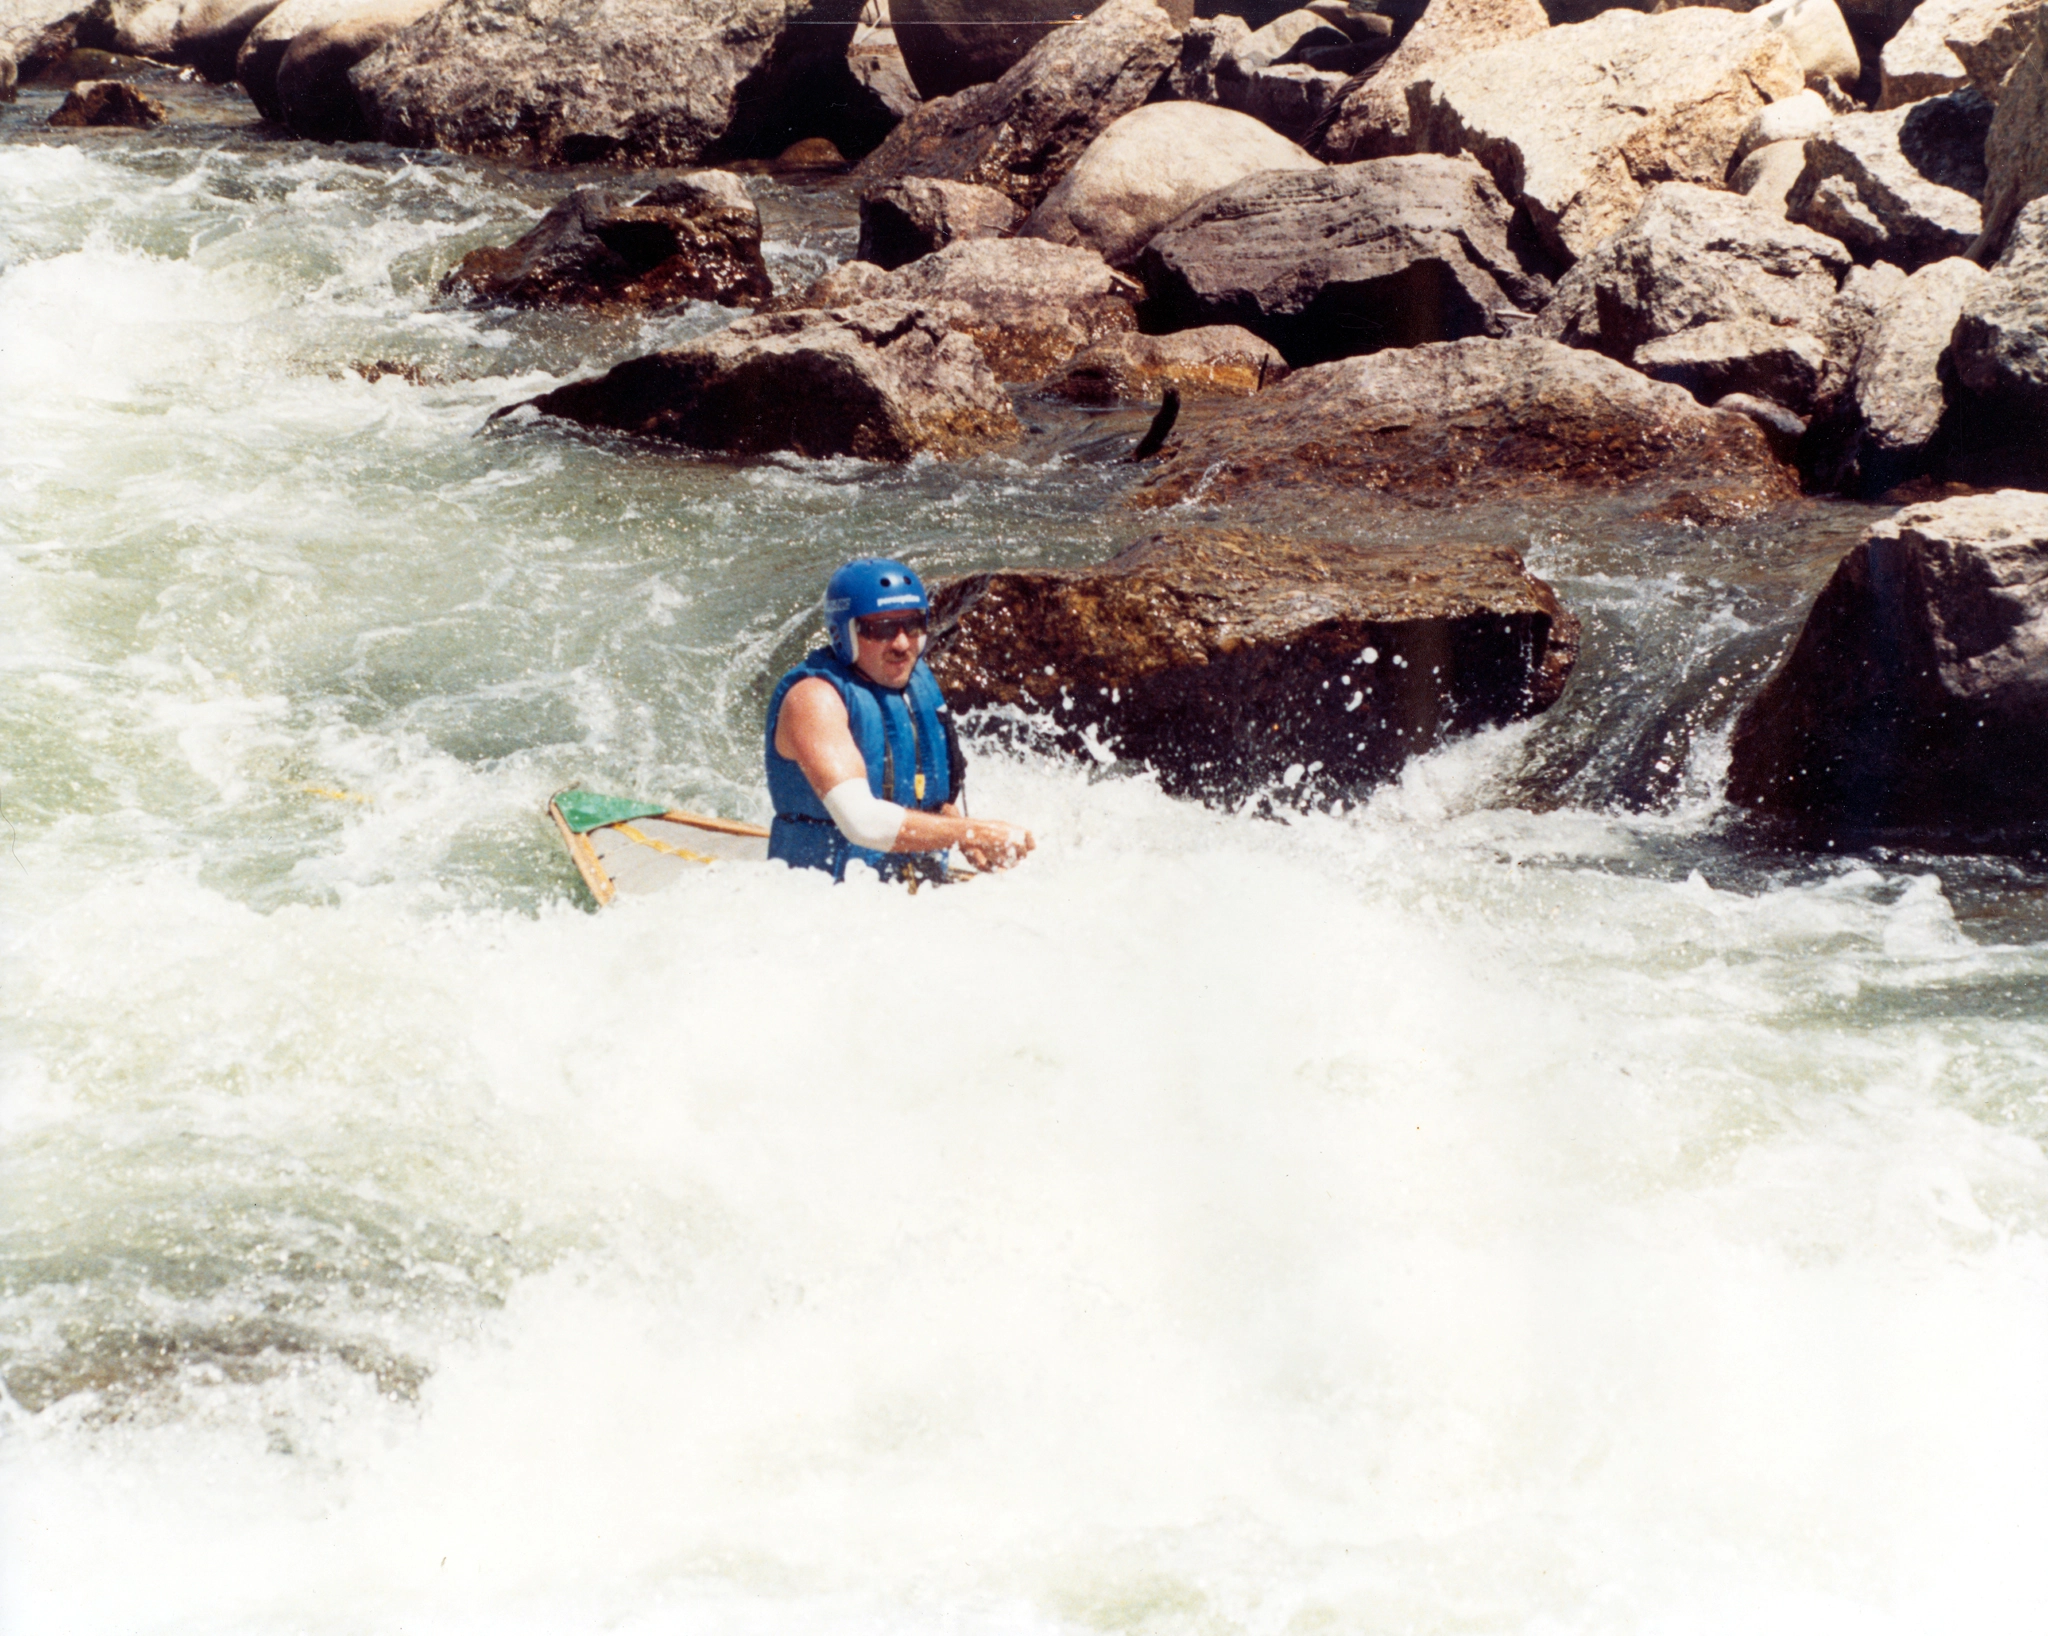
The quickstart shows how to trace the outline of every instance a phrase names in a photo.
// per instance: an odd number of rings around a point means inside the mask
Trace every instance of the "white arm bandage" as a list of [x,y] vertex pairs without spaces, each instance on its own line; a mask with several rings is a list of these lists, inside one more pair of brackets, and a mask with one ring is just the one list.
[[887,851],[893,848],[906,814],[905,808],[896,803],[884,801],[872,794],[864,777],[846,780],[824,793],[823,802],[832,819],[848,840],[857,846],[879,851]]

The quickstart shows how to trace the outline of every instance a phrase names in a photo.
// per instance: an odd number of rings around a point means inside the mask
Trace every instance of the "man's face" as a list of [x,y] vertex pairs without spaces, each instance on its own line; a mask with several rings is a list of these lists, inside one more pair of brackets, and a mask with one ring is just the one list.
[[922,611],[863,616],[854,622],[856,642],[855,668],[870,680],[885,688],[900,689],[906,686],[924,646],[928,618]]

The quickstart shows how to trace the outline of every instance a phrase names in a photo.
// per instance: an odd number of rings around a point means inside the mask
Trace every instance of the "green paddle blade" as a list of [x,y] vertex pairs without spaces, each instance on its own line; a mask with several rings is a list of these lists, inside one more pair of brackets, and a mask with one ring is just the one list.
[[553,799],[553,804],[573,833],[581,834],[614,823],[640,818],[658,816],[668,810],[664,804],[598,794],[577,787],[558,793]]

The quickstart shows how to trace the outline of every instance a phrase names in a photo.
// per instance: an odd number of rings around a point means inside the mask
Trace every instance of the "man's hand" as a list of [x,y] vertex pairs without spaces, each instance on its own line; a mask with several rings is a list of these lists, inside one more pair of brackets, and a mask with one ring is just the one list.
[[973,820],[969,824],[967,833],[958,843],[960,850],[977,869],[998,870],[1011,867],[1035,848],[1035,840],[1031,832],[1021,826],[994,820]]

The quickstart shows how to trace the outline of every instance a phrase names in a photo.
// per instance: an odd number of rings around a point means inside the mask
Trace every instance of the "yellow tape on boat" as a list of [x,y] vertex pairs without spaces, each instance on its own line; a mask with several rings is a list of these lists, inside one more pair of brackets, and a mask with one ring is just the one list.
[[671,845],[644,834],[630,823],[620,822],[609,827],[636,843],[666,855],[706,864],[719,861],[712,856]]

